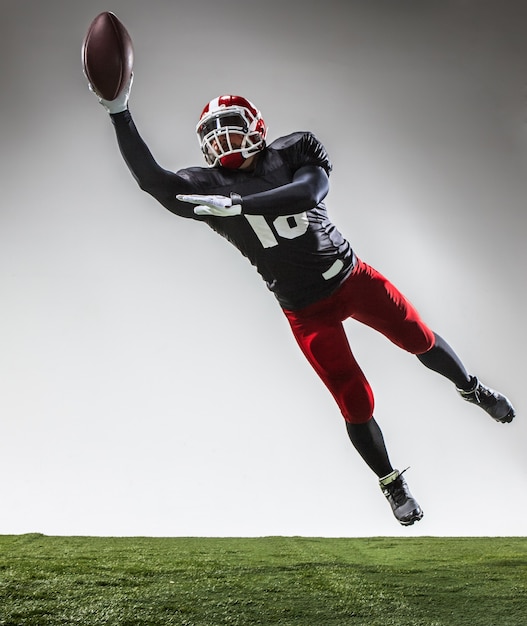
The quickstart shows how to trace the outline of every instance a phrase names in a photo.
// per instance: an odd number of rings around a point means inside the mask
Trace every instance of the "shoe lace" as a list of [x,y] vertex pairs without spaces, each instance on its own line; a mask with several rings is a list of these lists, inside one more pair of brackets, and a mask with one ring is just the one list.
[[470,391],[463,394],[469,400],[479,405],[493,403],[497,400],[496,395],[493,391],[483,385],[477,380],[475,388]]
[[406,502],[407,498],[405,491],[403,487],[394,485],[394,486],[390,491],[391,496],[396,505],[399,506],[403,505]]
[[485,387],[479,384],[475,391],[475,398],[478,404],[483,405],[491,406],[495,405],[498,399],[496,392],[490,389]]
[[398,477],[392,483],[387,486],[389,492],[396,505],[399,506],[405,503],[408,498],[406,491],[404,482],[400,480],[401,476],[409,469],[409,467],[404,470],[400,472]]
[[478,383],[474,389],[468,392],[464,392],[462,395],[468,400],[479,405],[482,401],[485,389]]

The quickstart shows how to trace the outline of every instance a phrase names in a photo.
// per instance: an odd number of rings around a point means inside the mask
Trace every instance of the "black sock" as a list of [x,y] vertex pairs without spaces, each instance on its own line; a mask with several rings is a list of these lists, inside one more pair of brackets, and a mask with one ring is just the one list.
[[349,437],[353,445],[367,464],[379,478],[386,476],[392,472],[393,468],[390,462],[381,430],[373,417],[368,422],[357,424],[346,422],[346,426]]
[[435,344],[430,350],[422,354],[416,355],[419,360],[428,368],[439,373],[447,378],[456,385],[458,389],[469,390],[473,385],[474,379],[468,374],[462,362],[448,343],[441,337],[434,333],[435,337]]

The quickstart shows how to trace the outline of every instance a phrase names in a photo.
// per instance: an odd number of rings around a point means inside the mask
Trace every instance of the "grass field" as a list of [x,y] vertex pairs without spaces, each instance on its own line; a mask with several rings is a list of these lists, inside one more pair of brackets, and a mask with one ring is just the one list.
[[277,537],[247,539],[183,538],[119,538],[53,537],[35,534],[0,537],[0,626],[120,625],[143,626],[301,625],[306,626],[527,626],[527,538],[371,538],[337,539]]

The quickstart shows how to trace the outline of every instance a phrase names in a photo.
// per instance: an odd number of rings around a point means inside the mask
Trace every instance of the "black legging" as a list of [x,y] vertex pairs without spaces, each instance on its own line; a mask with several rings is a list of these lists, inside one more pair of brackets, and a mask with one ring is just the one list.
[[[382,433],[373,416],[368,422],[357,424],[346,422],[347,432],[352,443],[363,459],[379,478],[386,476],[393,471],[386,448]],[[427,367],[443,375],[461,389],[470,389],[474,380],[467,372],[458,356],[444,339],[434,333],[435,339],[434,346],[427,352],[416,356]]]
[[442,375],[455,384],[457,388],[466,390],[470,389],[473,383],[473,379],[467,372],[462,362],[448,343],[434,332],[435,340],[434,346],[428,351],[422,354],[418,354],[417,357],[426,367]]

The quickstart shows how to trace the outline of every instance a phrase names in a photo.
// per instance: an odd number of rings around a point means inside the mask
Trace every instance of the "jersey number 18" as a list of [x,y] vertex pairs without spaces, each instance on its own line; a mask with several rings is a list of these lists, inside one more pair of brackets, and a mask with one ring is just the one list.
[[279,216],[272,220],[272,226],[267,221],[265,216],[244,214],[244,215],[253,230],[264,248],[270,248],[278,245],[279,243],[277,236],[287,239],[293,239],[299,237],[305,233],[308,229],[309,224],[306,211],[295,215],[283,216]]

